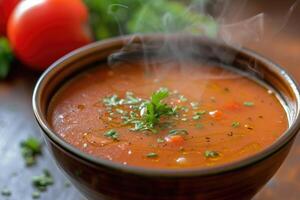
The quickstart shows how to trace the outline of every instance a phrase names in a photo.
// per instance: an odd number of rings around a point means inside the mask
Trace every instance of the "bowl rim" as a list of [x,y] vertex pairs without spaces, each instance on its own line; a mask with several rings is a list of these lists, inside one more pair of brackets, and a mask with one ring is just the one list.
[[[78,56],[83,57],[100,47],[106,48],[117,42],[130,40],[133,36],[122,36],[120,37],[112,38],[95,42],[75,50],[64,56],[55,62],[41,75],[36,84],[33,92],[32,101],[33,112],[38,124],[43,131],[43,135],[50,139],[51,142],[61,149],[65,151],[71,156],[84,162],[87,164],[125,173],[142,176],[155,177],[175,178],[216,175],[218,174],[240,169],[254,164],[263,160],[271,156],[284,147],[296,136],[300,128],[300,89],[296,81],[283,68],[259,54],[249,49],[242,47],[236,47],[225,44],[225,48],[230,48],[234,50],[257,60],[269,67],[285,80],[286,84],[289,84],[296,98],[296,106],[297,111],[295,119],[289,126],[287,130],[274,142],[269,146],[261,151],[247,157],[228,163],[211,167],[190,168],[176,169],[153,169],[146,167],[131,166],[95,157],[80,150],[68,143],[55,133],[47,124],[46,118],[42,117],[43,113],[40,105],[39,98],[42,93],[44,81],[55,68],[62,68],[73,59]],[[148,38],[155,37],[154,35],[145,35],[140,37]]]

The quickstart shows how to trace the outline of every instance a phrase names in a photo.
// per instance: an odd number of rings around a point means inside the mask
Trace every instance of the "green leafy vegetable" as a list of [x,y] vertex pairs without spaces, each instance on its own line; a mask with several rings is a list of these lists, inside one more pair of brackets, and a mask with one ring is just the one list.
[[145,2],[143,6],[136,12],[130,20],[127,26],[129,32],[149,33],[158,32],[168,33],[181,32],[186,32],[199,35],[200,34],[204,34],[212,37],[216,35],[217,31],[217,23],[210,17],[203,15],[197,13],[192,10],[188,10],[186,5],[178,1],[172,1],[161,0],[157,1],[151,1]]
[[42,154],[42,147],[41,142],[37,139],[33,137],[30,137],[26,140],[21,142],[21,152],[25,162],[27,166],[31,166],[35,164],[36,164],[36,158],[37,156]]
[[99,0],[84,0],[89,9],[90,17],[90,24],[94,35],[97,40],[120,35],[124,35],[133,33],[166,32],[170,32],[172,33],[180,31],[180,32],[185,31],[196,34],[205,34],[209,36],[213,36],[216,35],[218,27],[216,21],[210,17],[204,15],[197,11],[188,9],[188,5],[192,3],[202,7],[206,4],[206,0],[189,1],[181,2],[183,1],[153,0],[152,1],[146,0],[111,0],[107,1]]
[[0,38],[0,79],[4,79],[8,74],[10,69],[10,66],[13,60],[13,54],[8,41],[6,38]]

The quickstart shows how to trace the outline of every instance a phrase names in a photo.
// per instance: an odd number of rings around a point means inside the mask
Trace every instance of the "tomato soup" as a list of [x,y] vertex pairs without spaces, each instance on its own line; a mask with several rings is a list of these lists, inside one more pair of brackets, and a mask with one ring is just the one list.
[[175,169],[180,168],[197,168],[220,165],[238,160],[254,154],[266,148],[279,138],[288,127],[287,115],[283,105],[274,91],[255,80],[228,67],[221,67],[196,63],[189,63],[183,66],[173,62],[145,64],[141,62],[134,63],[122,63],[112,67],[105,64],[100,65],[79,75],[67,83],[55,94],[50,103],[48,114],[48,120],[53,130],[66,141],[87,154],[97,157],[126,165],[153,168]]

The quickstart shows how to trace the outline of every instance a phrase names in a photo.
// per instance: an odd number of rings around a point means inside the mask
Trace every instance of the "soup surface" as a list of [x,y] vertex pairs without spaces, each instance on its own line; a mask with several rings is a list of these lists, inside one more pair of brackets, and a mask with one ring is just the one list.
[[152,168],[195,168],[219,165],[241,159],[260,151],[274,142],[288,127],[287,115],[283,107],[272,90],[270,90],[254,81],[227,68],[190,63],[184,66],[172,62],[151,64],[146,65],[138,63],[122,63],[109,67],[104,64],[79,75],[61,88],[53,98],[50,104],[48,112],[48,119],[54,131],[66,141],[82,151],[97,157],[128,165]]

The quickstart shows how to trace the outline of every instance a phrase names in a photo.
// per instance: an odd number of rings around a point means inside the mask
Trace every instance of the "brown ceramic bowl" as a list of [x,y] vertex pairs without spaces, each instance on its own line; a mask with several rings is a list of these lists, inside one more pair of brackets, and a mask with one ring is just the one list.
[[[124,37],[97,42],[70,53],[55,63],[42,75],[35,88],[33,98],[33,108],[36,119],[41,128],[49,149],[58,165],[77,188],[90,200],[110,199],[131,200],[141,199],[152,200],[207,199],[240,199],[251,199],[258,191],[274,174],[280,166],[288,153],[300,126],[300,120],[299,116],[300,106],[299,89],[295,82],[283,69],[261,56],[249,50],[233,47],[206,39],[189,36],[153,36]],[[176,59],[184,54],[188,55],[183,58],[188,59],[197,59],[202,62],[206,61],[219,63],[221,65],[229,65],[253,76],[275,89],[282,98],[284,102],[290,122],[288,130],[270,146],[257,154],[238,161],[220,166],[206,168],[174,170],[164,170],[127,166],[93,157],[82,152],[66,142],[55,133],[48,124],[46,116],[49,101],[58,88],[77,74],[89,68],[102,62],[123,60],[140,58],[147,59],[153,56],[168,57],[168,59]],[[173,52],[173,47],[180,51],[180,55],[172,56],[166,56]]]

